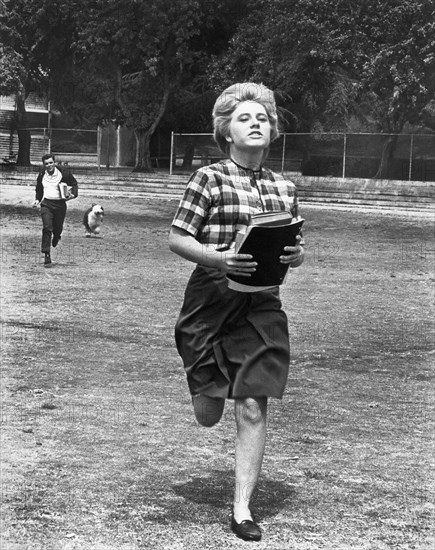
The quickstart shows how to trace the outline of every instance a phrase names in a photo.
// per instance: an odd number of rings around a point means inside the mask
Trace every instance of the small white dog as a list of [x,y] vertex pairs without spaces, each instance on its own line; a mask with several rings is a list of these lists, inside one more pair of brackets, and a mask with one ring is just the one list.
[[101,232],[101,226],[103,222],[104,214],[104,209],[101,205],[97,204],[93,204],[85,213],[83,219],[83,223],[85,227],[86,233],[86,237],[91,237],[92,234],[97,235]]

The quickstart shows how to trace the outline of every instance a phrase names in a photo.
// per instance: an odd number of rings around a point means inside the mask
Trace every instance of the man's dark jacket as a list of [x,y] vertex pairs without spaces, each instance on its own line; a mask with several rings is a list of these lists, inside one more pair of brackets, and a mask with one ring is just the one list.
[[[61,172],[62,176],[61,182],[66,183],[71,189],[71,194],[76,198],[78,195],[78,184],[71,172],[65,172],[58,167],[56,168]],[[41,201],[43,197],[43,193],[44,193],[42,181],[45,171],[41,171],[37,177],[36,190],[36,200]]]

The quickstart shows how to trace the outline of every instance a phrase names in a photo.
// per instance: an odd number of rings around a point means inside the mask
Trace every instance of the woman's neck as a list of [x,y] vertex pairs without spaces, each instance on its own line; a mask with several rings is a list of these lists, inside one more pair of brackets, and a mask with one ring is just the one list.
[[263,151],[255,152],[249,152],[245,153],[244,151],[230,149],[230,158],[238,165],[251,170],[256,171],[260,170],[262,163],[263,155]]

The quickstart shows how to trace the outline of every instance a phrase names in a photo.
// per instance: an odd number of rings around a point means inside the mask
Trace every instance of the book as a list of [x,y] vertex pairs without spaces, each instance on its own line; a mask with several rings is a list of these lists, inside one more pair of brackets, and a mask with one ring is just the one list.
[[68,186],[66,183],[60,181],[59,186],[61,197],[62,199],[69,200],[75,197],[72,192],[73,188]]
[[289,212],[267,212],[253,216],[244,235],[238,235],[235,248],[236,253],[245,254],[250,254],[258,264],[255,272],[249,278],[233,274],[227,274],[229,288],[243,292],[255,292],[272,288],[283,284],[290,266],[280,262],[280,256],[284,254],[284,246],[295,246],[297,242],[296,238],[300,233],[304,218],[293,218]]
[[69,194],[68,187],[66,183],[62,182],[60,182],[59,185],[60,194],[62,199],[66,199]]

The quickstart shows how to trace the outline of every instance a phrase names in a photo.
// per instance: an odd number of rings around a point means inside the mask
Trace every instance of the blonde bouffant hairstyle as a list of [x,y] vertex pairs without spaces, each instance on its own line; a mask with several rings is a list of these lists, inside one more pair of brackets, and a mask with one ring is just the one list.
[[228,156],[230,144],[226,139],[229,135],[229,128],[232,114],[240,103],[244,101],[254,101],[259,103],[265,108],[271,127],[271,142],[279,137],[278,119],[275,99],[272,91],[264,85],[251,82],[233,84],[224,90],[215,102],[212,114],[213,118],[214,138],[220,150]]

